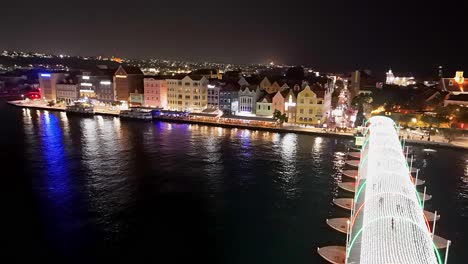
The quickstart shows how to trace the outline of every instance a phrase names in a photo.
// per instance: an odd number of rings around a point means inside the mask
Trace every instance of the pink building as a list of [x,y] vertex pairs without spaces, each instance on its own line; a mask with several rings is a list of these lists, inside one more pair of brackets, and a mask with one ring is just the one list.
[[167,89],[166,80],[158,76],[152,77],[144,77],[144,105],[147,107],[167,108]]
[[283,91],[277,91],[272,100],[272,102],[273,112],[277,110],[278,110],[282,113],[285,113],[285,98],[287,94],[287,92]]

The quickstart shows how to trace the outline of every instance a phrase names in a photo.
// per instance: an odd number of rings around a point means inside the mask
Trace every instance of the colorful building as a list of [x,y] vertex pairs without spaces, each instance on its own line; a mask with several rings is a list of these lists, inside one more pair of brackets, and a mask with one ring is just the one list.
[[273,115],[274,110],[272,100],[274,96],[274,94],[265,94],[257,101],[256,106],[256,116],[272,117]]
[[114,85],[115,97],[117,101],[125,102],[129,101],[130,93],[135,93],[144,94],[143,79],[143,74],[140,69],[136,67],[124,66],[120,65],[114,75],[113,80]]
[[279,91],[273,96],[272,101],[273,112],[277,110],[281,112],[281,113],[285,113],[285,99],[288,93],[288,90],[284,90],[286,91]]
[[143,81],[144,85],[144,105],[147,107],[151,107],[167,109],[167,86],[166,79],[162,77],[156,76],[150,77],[145,77]]
[[312,91],[310,87],[306,86],[302,91],[298,93],[297,98],[296,122],[300,124],[315,125],[321,125],[324,114],[323,111],[324,91],[317,92]]
[[240,89],[239,84],[235,83],[229,83],[224,86],[221,87],[219,94],[219,106],[225,115],[232,115],[236,114],[239,110],[239,91]]
[[239,95],[239,112],[242,114],[255,114],[255,106],[256,102],[258,99],[261,92],[260,93],[260,88],[257,86],[245,86],[240,88]]
[[168,109],[178,111],[195,111],[195,112],[204,110],[207,106],[207,90],[208,80],[204,77],[186,76],[182,78],[182,77],[170,79],[166,79],[167,87],[167,91]]

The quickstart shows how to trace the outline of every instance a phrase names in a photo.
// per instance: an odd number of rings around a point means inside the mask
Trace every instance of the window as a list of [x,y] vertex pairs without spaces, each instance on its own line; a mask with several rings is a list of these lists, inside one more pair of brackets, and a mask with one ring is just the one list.
[[[190,95],[186,95],[185,98],[186,99],[190,99]],[[194,97],[194,99],[195,99],[195,98]]]
[[300,109],[300,113],[303,114],[304,110],[302,109]]
[[313,110],[311,109],[309,109],[309,114],[313,114]]
[[259,111],[261,108],[261,106],[259,104],[258,107]]
[[304,99],[301,99],[300,102],[302,105],[304,103]]
[[453,81],[451,79],[449,82],[449,86],[453,86]]
[[271,106],[268,106],[268,110],[271,110],[270,107]]

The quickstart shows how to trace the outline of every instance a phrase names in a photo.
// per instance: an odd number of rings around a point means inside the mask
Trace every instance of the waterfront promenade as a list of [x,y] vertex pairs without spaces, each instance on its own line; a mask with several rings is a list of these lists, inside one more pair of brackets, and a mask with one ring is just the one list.
[[[168,122],[186,123],[233,128],[242,128],[282,133],[292,133],[307,134],[327,136],[335,136],[353,138],[354,136],[352,132],[342,132],[326,131],[321,128],[287,125],[289,126],[263,126],[239,123],[230,123],[219,121],[215,122],[193,118],[189,119],[181,118],[155,118],[155,120],[167,121]],[[458,138],[449,143],[441,136],[433,136],[431,141],[414,139],[407,139],[406,142],[412,144],[417,144],[429,147],[433,146],[446,147],[453,147],[457,148],[468,149],[468,138],[464,137]],[[38,104],[24,103],[24,101],[9,101],[8,104],[19,107],[42,110],[59,111],[65,111],[65,106],[48,106],[44,104]],[[112,110],[104,107],[95,107],[94,112],[98,115],[119,116],[120,111],[116,109]]]

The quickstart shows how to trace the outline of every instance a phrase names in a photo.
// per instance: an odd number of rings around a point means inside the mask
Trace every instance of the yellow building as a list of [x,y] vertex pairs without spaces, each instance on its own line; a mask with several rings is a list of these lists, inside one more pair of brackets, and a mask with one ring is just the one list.
[[167,106],[169,110],[180,111],[191,111],[198,112],[204,110],[207,106],[207,90],[208,80],[204,77],[194,77],[186,76],[181,79],[175,78],[166,80],[167,86]]
[[323,123],[325,117],[324,112],[324,100],[325,90],[312,91],[310,87],[306,86],[302,91],[298,93],[297,99],[296,114],[296,123],[300,124],[313,125],[319,125]]

